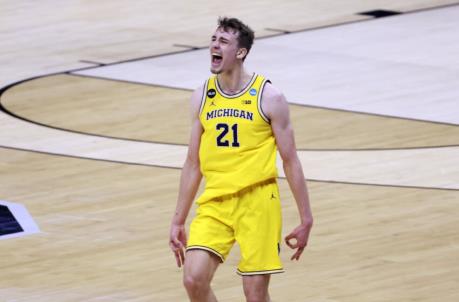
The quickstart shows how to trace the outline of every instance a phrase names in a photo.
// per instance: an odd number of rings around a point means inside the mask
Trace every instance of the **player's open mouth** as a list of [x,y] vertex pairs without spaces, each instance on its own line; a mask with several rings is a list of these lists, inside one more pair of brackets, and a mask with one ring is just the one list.
[[214,53],[212,55],[212,65],[218,65],[220,64],[222,60],[222,56],[218,54]]

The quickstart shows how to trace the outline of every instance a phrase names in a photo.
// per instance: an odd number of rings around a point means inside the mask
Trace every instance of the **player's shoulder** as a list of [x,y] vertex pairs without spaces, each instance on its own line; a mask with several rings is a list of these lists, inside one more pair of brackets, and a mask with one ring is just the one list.
[[204,91],[206,88],[206,84],[204,83],[202,84],[193,90],[191,97],[191,101],[194,102],[198,102],[200,103],[202,99],[204,92]]
[[207,85],[203,84],[201,85],[195,89],[193,91],[190,98],[192,112],[199,112],[203,101],[203,98],[205,87]]
[[274,102],[279,102],[284,100],[285,99],[283,94],[281,90],[274,85],[269,81],[267,81],[263,88],[262,95],[262,102],[269,102],[267,103]]
[[261,107],[263,111],[270,120],[288,110],[288,105],[285,97],[281,90],[271,83],[267,82],[264,87],[262,94],[261,103]]

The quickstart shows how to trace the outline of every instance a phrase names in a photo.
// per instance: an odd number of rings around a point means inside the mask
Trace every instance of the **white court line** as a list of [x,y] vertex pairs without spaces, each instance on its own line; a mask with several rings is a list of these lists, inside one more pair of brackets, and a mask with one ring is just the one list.
[[[307,179],[330,181],[364,183],[398,186],[429,187],[452,189],[459,189],[459,147],[446,147],[402,150],[360,151],[299,151],[300,159]],[[181,168],[186,156],[187,146],[130,141],[73,133],[32,124],[0,113],[0,125],[4,131],[0,132],[0,143],[10,147],[70,156],[136,164],[151,165],[164,167]],[[277,160],[281,177],[283,175],[281,161]],[[18,137],[17,133],[27,134]]]
[[[459,38],[459,6],[445,8],[395,16],[386,18],[302,32],[256,40],[247,61],[249,69],[265,75],[286,94],[287,99],[293,103],[437,122],[459,124]],[[209,74],[209,55],[206,49],[117,64],[80,71],[76,74],[181,88],[194,89],[200,85]]]

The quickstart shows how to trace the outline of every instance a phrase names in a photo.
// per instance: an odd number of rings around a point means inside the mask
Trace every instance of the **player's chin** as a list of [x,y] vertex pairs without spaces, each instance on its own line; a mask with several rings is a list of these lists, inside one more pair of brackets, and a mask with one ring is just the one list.
[[220,74],[222,72],[221,68],[217,68],[211,67],[210,70],[212,74]]

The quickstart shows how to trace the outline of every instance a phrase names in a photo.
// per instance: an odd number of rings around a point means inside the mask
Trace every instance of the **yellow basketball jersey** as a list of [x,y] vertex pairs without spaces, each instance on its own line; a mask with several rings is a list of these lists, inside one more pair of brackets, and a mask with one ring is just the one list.
[[206,180],[205,191],[196,202],[201,203],[209,200],[238,192],[247,187],[269,179],[277,177],[276,160],[276,145],[269,120],[262,111],[261,104],[261,97],[263,89],[267,81],[264,77],[254,74],[246,88],[236,95],[228,95],[223,92],[218,83],[217,76],[210,77],[206,82],[200,110],[200,120],[204,129],[201,139],[199,154],[202,173]]

